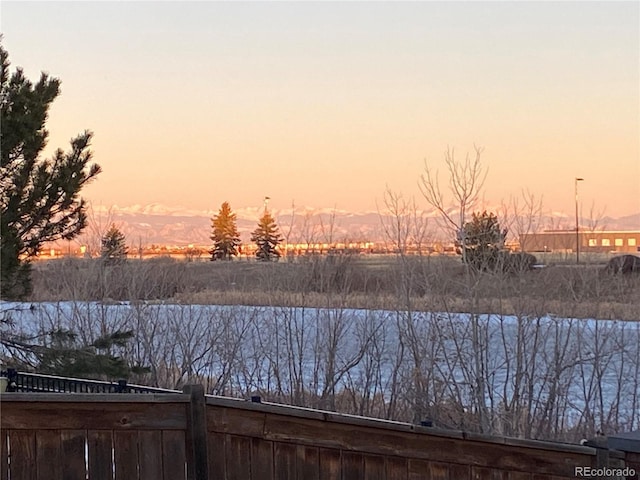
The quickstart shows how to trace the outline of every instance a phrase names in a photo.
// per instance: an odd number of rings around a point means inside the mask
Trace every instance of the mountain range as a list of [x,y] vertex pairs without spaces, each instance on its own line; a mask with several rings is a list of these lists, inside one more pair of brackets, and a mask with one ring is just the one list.
[[[211,220],[218,211],[201,211],[155,204],[124,207],[94,208],[89,210],[89,225],[83,234],[85,238],[91,236],[100,238],[111,224],[115,224],[126,236],[130,244],[178,246],[194,245],[205,246],[210,244]],[[294,210],[271,210],[283,236],[291,243],[307,243],[339,241],[364,241],[381,242],[388,238],[388,232],[393,229],[394,216],[373,211],[363,212],[352,212],[334,209],[315,209],[307,207],[298,207]],[[616,218],[607,216],[596,220],[585,218],[580,219],[581,228],[593,230],[640,230],[640,213]],[[557,212],[550,212],[537,217],[531,228],[538,231],[575,229],[575,217]],[[248,242],[264,209],[251,207],[234,210],[240,235],[243,242]],[[425,230],[430,238],[442,237],[442,222],[437,212],[416,212],[424,220]],[[514,223],[510,230],[514,233],[519,229]]]

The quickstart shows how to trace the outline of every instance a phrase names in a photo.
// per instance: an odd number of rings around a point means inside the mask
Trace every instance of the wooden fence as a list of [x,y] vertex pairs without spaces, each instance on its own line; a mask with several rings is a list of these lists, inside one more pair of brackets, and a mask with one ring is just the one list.
[[11,393],[0,396],[0,414],[2,433],[0,476],[2,480],[88,479],[145,480],[233,480],[319,480],[323,479],[464,480],[500,479],[505,480],[557,480],[574,478],[575,467],[624,467],[625,453],[589,447],[478,435],[292,407],[205,396],[201,386],[190,386],[181,394],[51,394]]

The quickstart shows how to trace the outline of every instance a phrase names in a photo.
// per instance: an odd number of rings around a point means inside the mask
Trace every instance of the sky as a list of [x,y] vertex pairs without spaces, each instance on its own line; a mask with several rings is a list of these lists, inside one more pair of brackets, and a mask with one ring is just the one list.
[[489,170],[482,197],[486,205],[498,205],[527,191],[543,199],[544,210],[571,213],[574,208],[574,179],[580,176],[579,199],[584,216],[591,211],[617,217],[640,212],[640,2],[199,2],[1,2],[0,26],[13,68],[20,65],[33,81],[44,71],[62,80],[62,93],[51,108],[48,126],[50,137],[47,155],[86,129],[94,131],[93,152],[104,172],[82,194],[94,204],[127,206],[158,203],[198,210],[215,210],[226,200],[235,208],[260,206],[267,195],[274,209],[295,205],[356,211],[375,211],[388,187],[428,208],[417,185],[427,162],[447,188],[444,154],[450,147],[460,161],[477,146],[483,148],[482,162]]

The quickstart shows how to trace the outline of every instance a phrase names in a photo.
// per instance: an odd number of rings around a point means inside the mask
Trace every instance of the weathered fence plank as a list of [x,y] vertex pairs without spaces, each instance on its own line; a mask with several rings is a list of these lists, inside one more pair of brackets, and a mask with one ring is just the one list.
[[364,459],[362,453],[350,451],[344,451],[342,457],[342,466],[343,478],[354,479],[352,480],[364,479]]
[[62,451],[60,431],[43,430],[36,433],[36,450],[37,476],[38,480],[59,480],[61,477],[61,471]]
[[262,438],[264,425],[266,416],[264,412],[248,410],[241,410],[242,414],[238,416],[238,410],[224,407],[213,407],[207,404],[207,428],[209,432],[230,433],[242,432],[243,435]]
[[531,480],[531,475],[530,473],[520,472],[508,472],[507,475],[507,480]]
[[81,430],[122,430],[143,429],[186,430],[186,403],[130,403],[125,401],[118,403],[113,402],[103,403],[98,402],[53,404],[57,408],[52,408],[52,403],[36,402],[21,403],[7,402],[3,397],[2,414],[2,420],[3,428],[11,429],[64,430],[68,429]]
[[[9,432],[10,463],[11,469],[11,480],[36,480],[36,475],[37,471],[36,466],[36,430],[28,430],[18,431],[14,430]],[[7,414],[3,406],[3,417]]]
[[162,433],[163,476],[163,480],[181,480],[186,479],[187,474],[186,469],[186,450],[185,431],[164,430]]
[[274,462],[275,478],[279,480],[296,480],[296,446],[297,445],[279,442],[274,442]]
[[408,461],[406,458],[390,456],[385,458],[386,478],[388,480],[407,480],[408,476]]
[[87,471],[85,460],[86,431],[82,430],[65,430],[60,432],[61,438],[61,443],[62,457],[61,462],[62,478],[65,480],[85,480]]
[[472,467],[471,471],[472,478],[478,480],[504,480],[503,472],[495,469],[484,467]]
[[409,459],[408,464],[408,480],[431,480],[430,475],[430,467],[428,461],[413,459]]
[[454,478],[449,475],[450,470],[449,465],[435,462],[430,462],[430,472],[431,480],[451,480],[463,480]]
[[319,448],[319,476],[320,480],[339,480],[342,478],[341,465],[341,450],[333,449]]
[[386,480],[385,458],[383,456],[373,455],[364,455],[364,472],[366,480]]
[[89,430],[87,434],[88,450],[88,456],[89,478],[92,480],[112,480],[113,465],[112,462],[112,431],[108,430]]
[[274,478],[274,457],[273,442],[255,438],[251,438],[251,466],[252,468],[251,475],[252,480],[278,480]]
[[296,479],[300,479],[319,480],[320,473],[319,466],[319,455],[318,448],[309,446],[297,445],[296,472]]
[[226,454],[226,435],[222,433],[217,433],[209,431],[208,434],[208,446],[209,480],[217,480],[226,479],[226,460],[225,462]]
[[226,440],[226,472],[228,480],[246,480],[251,478],[251,442],[249,438],[235,435],[227,435]]
[[449,467],[449,475],[451,479],[458,480],[472,480],[471,474],[471,470],[470,466],[466,465],[450,464]]
[[0,476],[0,480],[9,480],[8,471],[8,454],[7,431],[5,430],[0,430]]
[[163,463],[166,459],[163,459],[162,436],[162,432],[158,430],[154,431],[150,430],[143,430],[138,432],[139,454],[139,472],[140,480],[147,480],[162,479]]
[[139,461],[138,454],[138,431],[114,431],[113,433],[115,472],[115,480],[137,480],[138,476],[138,465]]

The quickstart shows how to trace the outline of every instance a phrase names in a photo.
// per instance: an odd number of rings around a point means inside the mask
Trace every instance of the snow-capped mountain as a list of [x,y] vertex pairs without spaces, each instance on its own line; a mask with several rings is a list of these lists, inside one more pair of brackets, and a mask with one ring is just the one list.
[[[99,235],[113,223],[120,228],[131,244],[186,246],[190,244],[199,245],[210,245],[211,219],[217,214],[217,210],[196,210],[157,204],[143,205],[100,207],[92,207],[89,212],[89,226],[82,235]],[[270,209],[279,226],[281,234],[291,242],[368,241],[384,241],[386,237],[384,224],[388,229],[393,219],[391,215],[374,212],[352,212],[330,208],[316,209],[308,207],[297,207],[285,209]],[[597,230],[640,230],[640,213],[618,218],[604,217],[597,220],[581,218],[581,227]],[[261,206],[234,209],[242,242],[249,242],[251,233],[263,211]],[[537,230],[558,230],[575,228],[575,217],[559,212],[550,212],[536,219],[535,226]],[[426,221],[426,229],[431,238],[440,236],[442,223],[436,212],[418,212]]]

